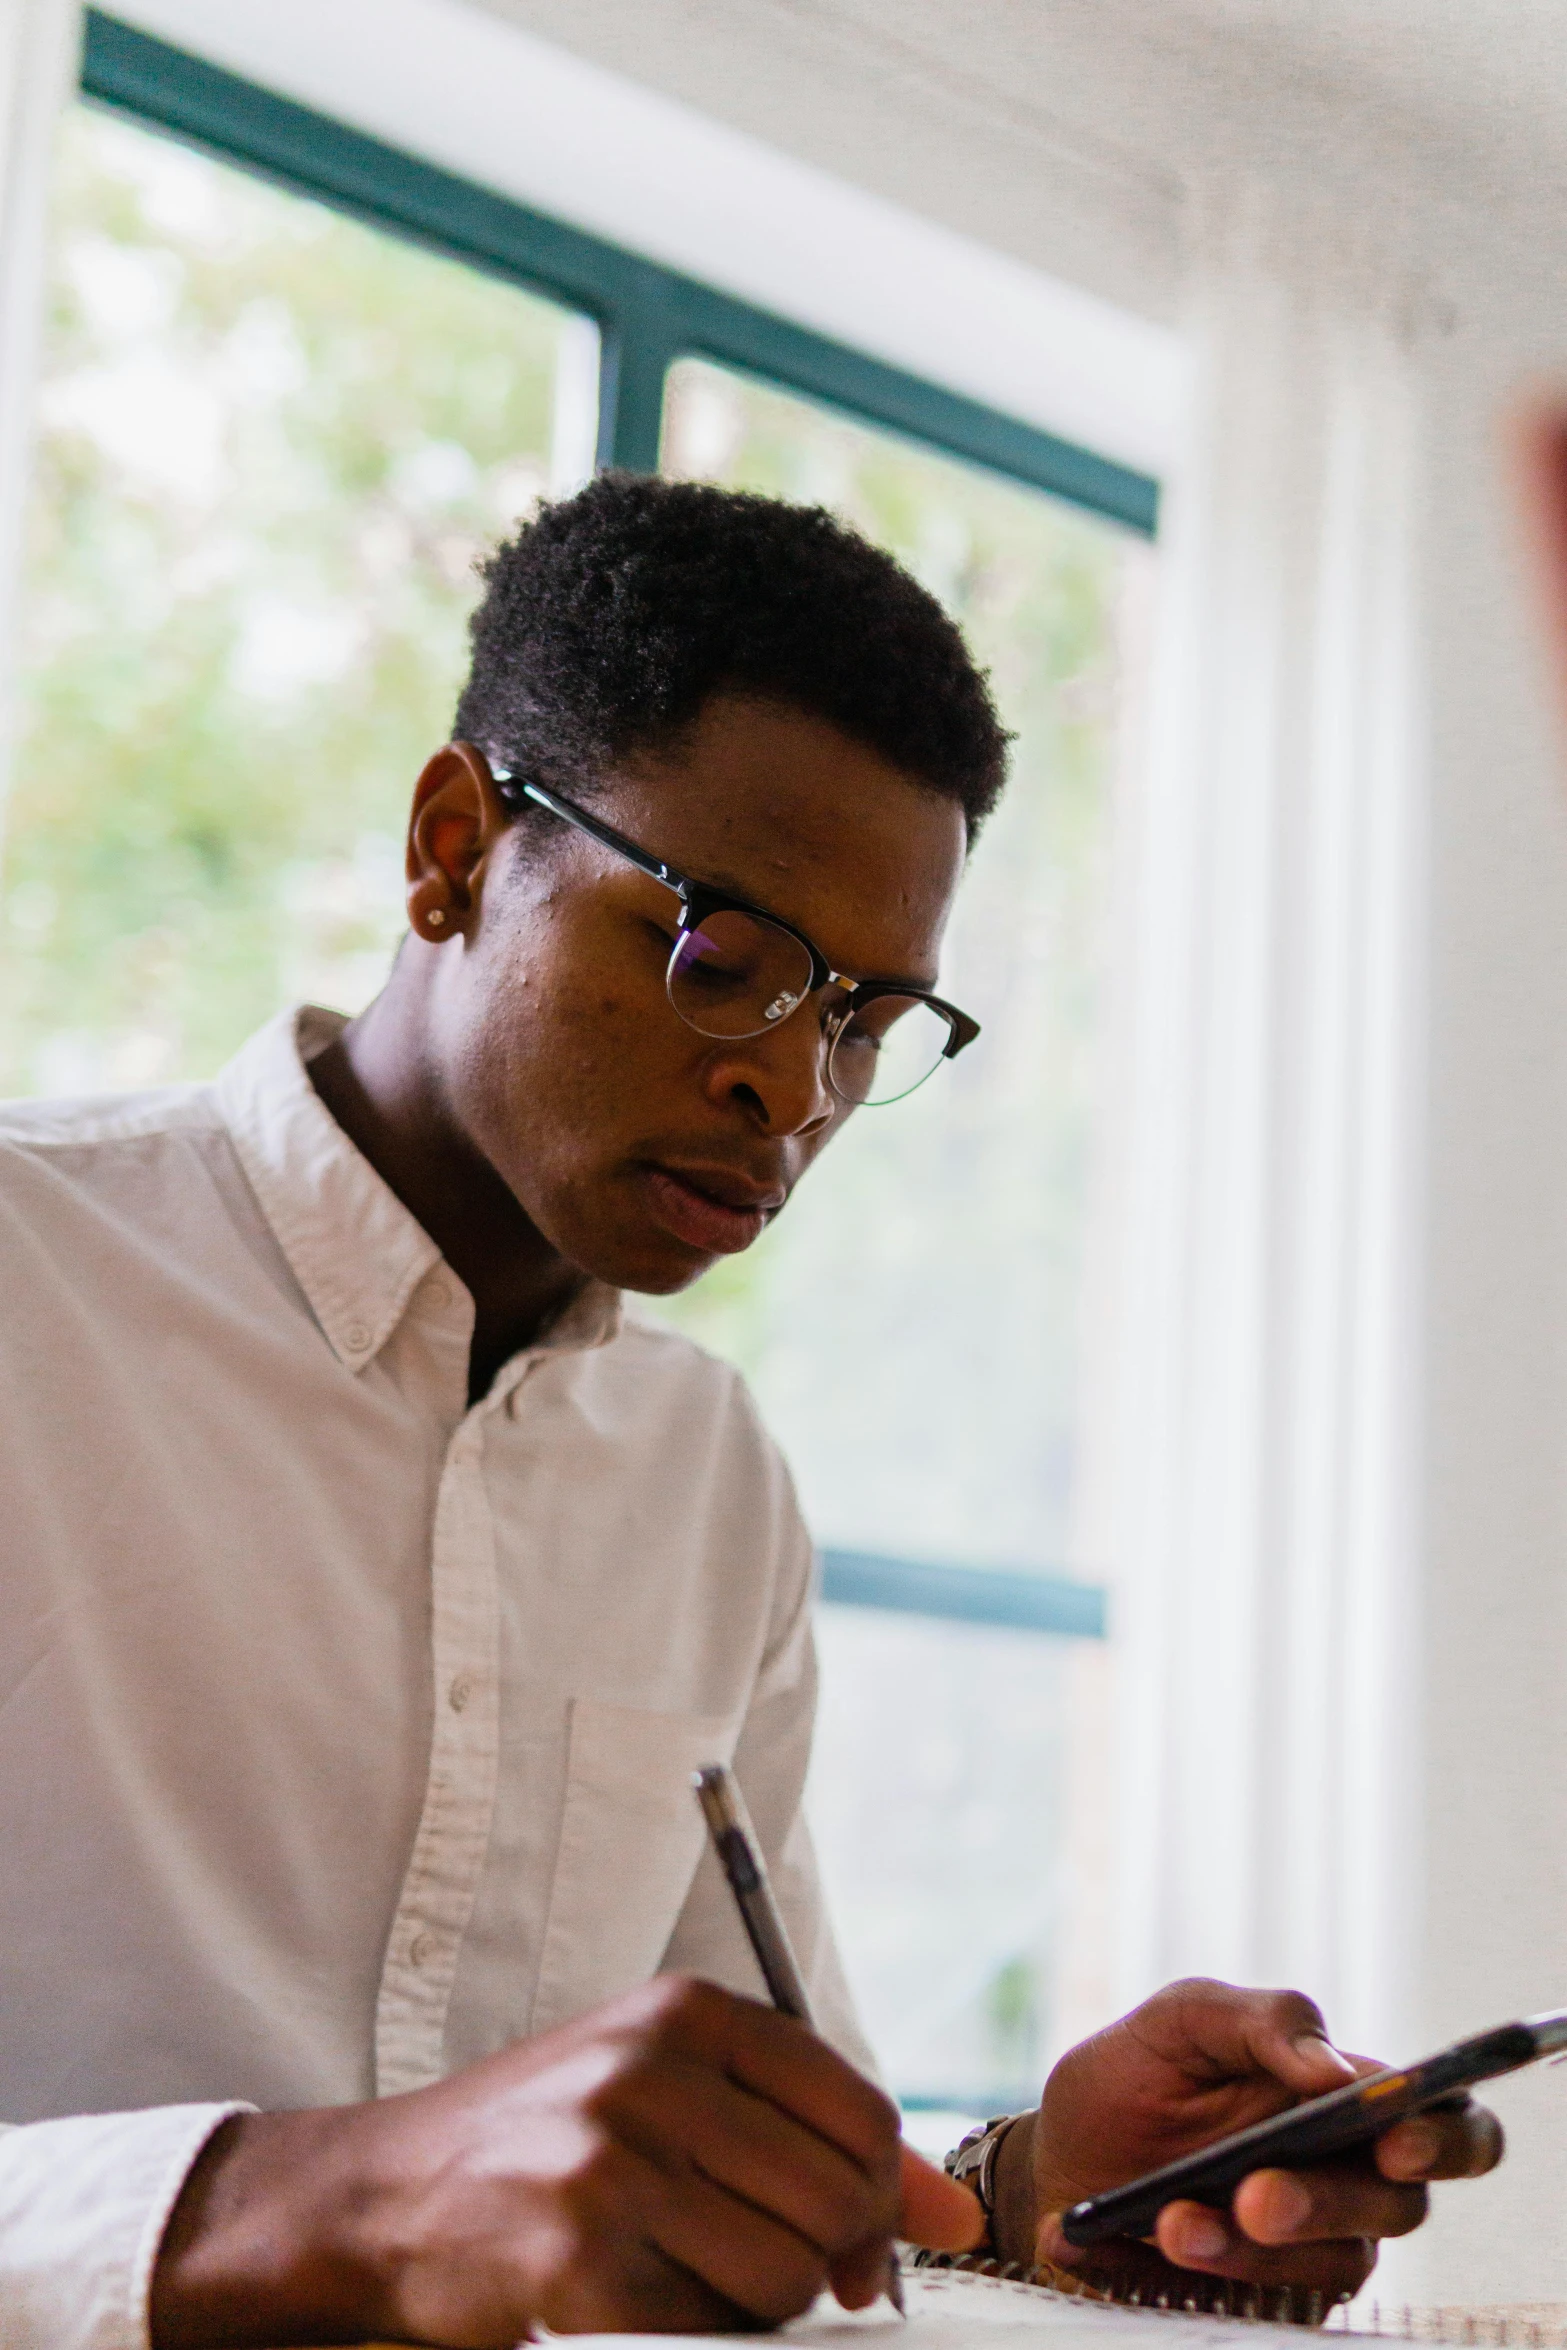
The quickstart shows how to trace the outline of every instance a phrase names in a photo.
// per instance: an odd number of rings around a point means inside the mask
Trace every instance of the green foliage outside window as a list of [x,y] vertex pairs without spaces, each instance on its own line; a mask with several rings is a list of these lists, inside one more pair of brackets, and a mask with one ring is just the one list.
[[445,735],[463,662],[475,554],[519,519],[591,436],[592,331],[567,313],[81,106],[65,122],[54,194],[47,335],[23,619],[23,724],[3,833],[4,925],[0,932],[0,1092],[73,1090],[210,1073],[254,1026],[292,993],[368,996],[398,935],[401,829],[413,777]]

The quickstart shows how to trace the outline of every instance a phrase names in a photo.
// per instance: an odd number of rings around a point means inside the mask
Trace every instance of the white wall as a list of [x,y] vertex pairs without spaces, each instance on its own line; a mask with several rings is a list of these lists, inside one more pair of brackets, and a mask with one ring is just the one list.
[[[1547,721],[1494,450],[1496,411],[1522,376],[1546,366],[1567,373],[1567,318],[1560,298],[1567,247],[1543,242],[1540,221],[1522,215],[1456,226],[1443,254],[1455,325],[1433,380],[1430,518],[1433,874],[1426,1331],[1429,1390],[1426,1453],[1426,1897],[1418,2027],[1427,2039],[1567,1999],[1567,1348],[1567,763]],[[1432,2287],[1443,2298],[1567,2298],[1567,2074],[1546,2067],[1496,2092],[1513,2137],[1511,2163],[1483,2188],[1445,2191],[1432,2241]]]

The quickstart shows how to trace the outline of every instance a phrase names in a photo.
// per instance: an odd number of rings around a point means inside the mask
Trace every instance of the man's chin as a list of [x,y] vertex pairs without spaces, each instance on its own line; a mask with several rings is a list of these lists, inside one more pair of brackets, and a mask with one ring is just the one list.
[[673,1296],[685,1290],[705,1274],[718,1259],[667,1243],[627,1240],[617,1245],[597,1248],[589,1252],[593,1262],[582,1267],[596,1279],[621,1290],[652,1296]]
[[[597,1221],[581,1217],[553,1219],[552,1243],[563,1257],[585,1275],[621,1289],[656,1296],[677,1294],[690,1286],[722,1258],[743,1253],[759,1238],[776,1212],[737,1211],[696,1193],[694,1188],[656,1168],[636,1168],[629,1180],[615,1183],[611,1196],[595,1204],[614,1210]],[[579,1192],[576,1205],[587,1205]]]
[[623,1279],[616,1284],[620,1288],[636,1294],[663,1297],[679,1295],[692,1286],[710,1269],[714,1259],[699,1260],[681,1272],[665,1271],[656,1275],[649,1273],[643,1277]]
[[624,1197],[614,1201],[618,1214],[590,1220],[579,1215],[552,1218],[546,1235],[559,1256],[581,1275],[618,1289],[652,1295],[673,1295],[693,1284],[714,1262],[713,1256],[677,1242],[673,1236],[653,1226],[643,1215],[627,1214]]
[[692,1286],[727,1252],[698,1249],[638,1220],[634,1228],[622,1227],[612,1234],[599,1233],[563,1250],[580,1270],[613,1287],[650,1296],[674,1296]]

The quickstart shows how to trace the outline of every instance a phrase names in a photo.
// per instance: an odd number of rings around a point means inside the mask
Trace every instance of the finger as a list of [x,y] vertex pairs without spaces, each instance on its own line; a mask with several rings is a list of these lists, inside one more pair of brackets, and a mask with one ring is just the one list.
[[[699,2335],[730,2333],[755,2326],[752,2313],[718,2293],[700,2277],[675,2262],[651,2243],[617,2246],[616,2257],[581,2265],[542,2307],[522,2302],[505,2333],[497,2332],[493,2339],[507,2338],[516,2325],[538,2318],[555,2334],[662,2332]],[[427,2332],[430,2340],[456,2339],[436,2317]]]
[[1375,2146],[1376,2166],[1386,2178],[1403,2181],[1452,2179],[1484,2175],[1499,2163],[1505,2150],[1505,2136],[1499,2118],[1489,2109],[1466,2098],[1461,2107],[1436,2109],[1408,2118],[1383,2135]]
[[828,2140],[769,2102],[706,2066],[666,2055],[658,2064],[617,2081],[606,2099],[605,2121],[622,2137],[676,2180],[694,2167],[719,2187],[779,2219],[830,2257],[878,2233],[889,2239],[897,2217],[897,2171],[894,2147],[874,2176]]
[[1165,2291],[1176,2297],[1176,2272],[1155,2246],[1130,2239],[1115,2239],[1090,2248],[1075,2247],[1060,2233],[1058,2213],[1042,2218],[1035,2236],[1034,2258],[1038,2264],[1068,2271],[1089,2283],[1109,2288],[1119,2299],[1138,2291],[1147,2300]]
[[901,2141],[897,2148],[897,2200],[891,2201],[891,2181],[871,2180],[837,2148],[769,2103],[702,2067],[667,2060],[658,2071],[617,2085],[614,2122],[647,2158],[674,2173],[690,2161],[716,2184],[782,2219],[831,2258],[889,2239],[894,2227],[907,2240],[950,2252],[971,2249],[985,2234],[984,2213],[975,2195]]
[[1374,2248],[1364,2239],[1279,2248],[1255,2245],[1221,2215],[1194,2203],[1170,2205],[1160,2217],[1158,2237],[1152,2245],[1121,2239],[1087,2249],[1069,2245],[1060,2231],[1058,2215],[1049,2215],[1038,2231],[1035,2256],[1123,2299],[1135,2293],[1146,2303],[1164,2297],[1179,2308],[1191,2297],[1206,2307],[1214,2286],[1265,2293],[1287,2290],[1307,2297],[1318,2294],[1326,2305],[1358,2290],[1374,2265]]
[[[608,2159],[583,2172],[562,2210],[564,2239],[542,2295],[537,2280],[522,2275],[515,2296],[517,2307],[555,2332],[728,2331],[755,2322],[755,2313],[714,2281],[725,2274],[730,2263],[680,2259],[671,2246],[680,2239],[677,2196],[665,2174],[636,2151],[618,2144]],[[424,2312],[418,2338],[439,2341],[475,2338],[450,2331],[446,2313]],[[511,2326],[499,2326],[483,2339],[512,2339]],[[723,2229],[706,2214],[714,2242],[721,2245]]]
[[985,2215],[975,2193],[927,2161],[906,2143],[899,2146],[900,2194],[898,2232],[905,2240],[934,2249],[957,2252],[971,2249],[983,2240],[986,2230]]
[[1275,2169],[1253,2172],[1236,2191],[1232,2205],[1233,2222],[1256,2243],[1282,2246],[1354,2236],[1377,2238],[1405,2235],[1419,2226],[1427,2214],[1425,2186],[1388,2181],[1370,2165],[1358,2162],[1314,2170],[1290,2171]]
[[1303,1994],[1292,1990],[1248,1990],[1201,1979],[1169,1987],[1124,2021],[1161,2059],[1178,2064],[1184,2071],[1227,2082],[1261,2073],[1274,2078],[1297,2096],[1313,2096],[1352,2080],[1356,2068],[1330,2043],[1319,2007]]
[[[693,2173],[681,2181],[668,2180],[648,2223],[649,2238],[666,2256],[761,2323],[776,2327],[809,2307],[827,2281],[828,2264],[819,2248],[779,2221]],[[880,2240],[884,2268],[891,2251],[890,2229]]]
[[847,2310],[871,2307],[886,2293],[894,2249],[886,2238],[869,2240],[832,2262],[829,2268],[829,2282],[834,2295]]
[[[900,2145],[900,2198],[897,2232],[902,2239],[940,2250],[956,2252],[971,2249],[982,2241],[986,2232],[985,2215],[976,2195],[905,2144]],[[858,2308],[872,2305],[886,2289],[888,2253],[883,2239],[859,2246],[831,2266],[832,2289],[846,2308]]]
[[1334,2299],[1344,2291],[1356,2292],[1375,2262],[1372,2240],[1359,2234],[1278,2245],[1258,2242],[1223,2214],[1189,2201],[1171,2204],[1159,2215],[1155,2239],[1158,2249],[1176,2269],[1190,2269],[1261,2287],[1290,2285]]
[[889,2164],[899,2135],[899,2114],[894,2103],[805,2025],[759,2003],[699,1982],[679,1986],[676,2032],[700,2061],[716,2062],[721,2070],[838,2146],[868,2170]]
[[1158,2274],[1167,2275],[1168,2265],[1153,2247],[1128,2239],[1117,2239],[1089,2248],[1075,2246],[1066,2239],[1060,2228],[1061,2213],[1045,2213],[1037,2224],[1033,2256],[1038,2265],[1068,2270],[1088,2281],[1114,2280],[1118,2287],[1123,2281],[1129,2289]]
[[1302,1993],[1290,1991],[1244,1994],[1247,2004],[1241,2020],[1246,2047],[1258,2066],[1299,2094],[1312,2097],[1342,2086],[1356,2077],[1356,2063],[1331,2043],[1319,2007]]

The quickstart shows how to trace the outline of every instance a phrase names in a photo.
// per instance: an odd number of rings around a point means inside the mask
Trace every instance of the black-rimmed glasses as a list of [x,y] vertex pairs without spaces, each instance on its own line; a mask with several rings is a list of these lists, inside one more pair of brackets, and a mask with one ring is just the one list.
[[490,771],[503,798],[515,807],[529,801],[591,837],[670,890],[681,902],[680,924],[666,973],[667,997],[679,1017],[702,1036],[735,1039],[765,1033],[791,1016],[815,991],[832,985],[843,993],[823,1014],[828,1079],[840,1098],[854,1106],[878,1106],[904,1097],[979,1035],[979,1024],[942,998],[894,980],[853,981],[836,972],[803,932],[733,894],[695,881],[574,804],[492,762]]

